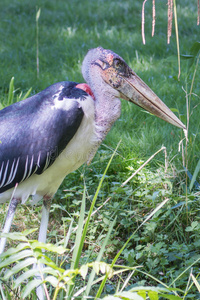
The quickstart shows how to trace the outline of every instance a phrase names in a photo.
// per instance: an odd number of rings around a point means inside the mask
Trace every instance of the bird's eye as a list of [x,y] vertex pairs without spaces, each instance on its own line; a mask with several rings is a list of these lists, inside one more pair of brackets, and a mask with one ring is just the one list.
[[117,69],[121,67],[122,65],[121,61],[119,59],[115,59],[113,63],[115,68],[117,68]]
[[116,69],[118,73],[123,74],[123,75],[126,74],[127,70],[126,65],[124,62],[119,59],[116,59],[113,61],[113,65],[115,69]]

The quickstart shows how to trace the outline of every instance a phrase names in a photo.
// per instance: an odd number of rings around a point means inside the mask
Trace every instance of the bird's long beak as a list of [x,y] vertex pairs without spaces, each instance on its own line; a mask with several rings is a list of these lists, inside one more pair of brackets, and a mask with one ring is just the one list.
[[185,126],[176,116],[160,99],[140,78],[141,77],[137,76],[131,69],[131,75],[129,72],[129,76],[120,76],[122,80],[121,81],[120,86],[117,88],[121,95],[121,98],[123,98],[130,101],[135,104],[143,108],[149,112],[166,121],[180,128],[185,129],[187,128]]

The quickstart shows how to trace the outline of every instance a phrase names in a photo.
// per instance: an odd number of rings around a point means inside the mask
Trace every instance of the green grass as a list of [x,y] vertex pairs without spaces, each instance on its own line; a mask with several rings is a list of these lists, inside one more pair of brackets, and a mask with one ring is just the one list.
[[[199,221],[199,191],[194,187],[188,194],[186,203],[186,188],[191,182],[185,178],[183,166],[182,153],[178,151],[178,145],[183,136],[182,131],[123,100],[121,117],[115,124],[89,167],[84,166],[66,178],[56,195],[52,208],[49,227],[48,240],[54,243],[62,240],[69,227],[72,217],[74,218],[73,228],[78,222],[84,187],[86,186],[86,216],[100,180],[108,162],[117,144],[121,140],[117,153],[112,162],[98,196],[96,204],[97,209],[108,197],[112,197],[103,208],[93,217],[88,229],[83,252],[79,262],[82,265],[95,260],[113,219],[117,217],[115,229],[111,234],[103,258],[107,263],[111,263],[115,255],[150,212],[166,198],[171,199],[147,223],[136,232],[116,263],[133,267],[143,265],[142,270],[138,269],[128,282],[127,288],[144,285],[157,285],[160,281],[168,286],[181,288],[186,294],[185,299],[200,299],[195,285],[190,276],[191,269],[194,276],[199,276],[198,263],[194,263],[199,257],[199,240],[200,228],[195,222]],[[173,30],[170,45],[167,44],[167,9],[165,1],[156,0],[156,23],[155,36],[151,38],[151,1],[147,1],[145,8],[145,23],[146,45],[142,45],[141,28],[141,11],[142,1],[95,1],[91,0],[81,1],[46,0],[42,1],[14,0],[0,0],[0,99],[2,107],[8,104],[10,79],[14,77],[15,91],[13,101],[24,98],[19,93],[25,94],[32,87],[31,95],[56,82],[66,80],[82,82],[81,63],[88,49],[100,46],[111,49],[123,57],[131,67],[156,93],[170,108],[174,108],[182,121],[186,123],[186,107],[185,90],[189,93],[195,66],[188,71],[187,60],[181,58],[181,78],[177,81],[178,69],[175,31]],[[177,3],[180,50],[181,54],[190,54],[190,49],[199,37],[199,28],[196,24],[196,1],[185,0]],[[200,141],[199,136],[199,110],[200,72],[197,70],[191,97],[191,109],[187,161],[189,170],[193,174],[199,160]],[[13,230],[18,231],[39,226],[40,214],[40,207],[34,208],[22,206],[15,218]],[[119,187],[147,158],[160,149],[163,144],[167,149],[168,168],[166,173],[164,169],[164,153],[160,153],[124,188]],[[114,292],[127,276],[123,275],[115,281],[110,278],[104,288],[103,295]],[[36,11],[41,7],[41,13],[38,21],[39,29],[39,79],[37,75],[36,52],[37,48],[36,35]],[[0,207],[1,216],[5,213],[6,204]],[[99,285],[97,284],[90,295],[96,295]],[[69,244],[73,245],[75,237],[73,232]],[[80,288],[83,284],[79,279],[77,284]],[[31,237],[37,238],[34,232]],[[199,174],[196,179],[199,183]]]

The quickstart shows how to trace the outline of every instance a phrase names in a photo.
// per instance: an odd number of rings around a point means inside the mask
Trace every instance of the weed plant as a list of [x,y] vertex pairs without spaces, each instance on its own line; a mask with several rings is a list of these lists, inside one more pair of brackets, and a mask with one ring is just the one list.
[[[90,166],[83,166],[65,179],[53,202],[49,224],[48,241],[56,246],[49,246],[34,244],[38,234],[32,229],[39,227],[40,207],[21,206],[15,219],[12,231],[21,232],[28,228],[33,230],[19,234],[10,235],[11,241],[9,247],[14,247],[3,256],[0,291],[2,299],[21,299],[22,295],[26,295],[27,299],[36,299],[35,292],[29,287],[29,294],[26,285],[34,281],[28,275],[28,266],[13,271],[13,262],[25,259],[24,248],[30,259],[44,259],[48,269],[47,289],[51,299],[63,299],[67,294],[82,297],[80,290],[85,288],[85,295],[102,298],[108,294],[116,294],[115,299],[176,299],[177,295],[182,299],[200,299],[199,274],[200,247],[199,204],[199,108],[200,73],[198,69],[199,53],[198,47],[199,29],[196,25],[196,2],[185,0],[177,3],[178,23],[181,60],[181,75],[178,81],[178,69],[175,33],[173,29],[170,45],[167,44],[167,10],[165,1],[156,0],[156,29],[154,38],[151,37],[151,1],[147,1],[145,8],[145,23],[146,45],[142,45],[141,28],[141,13],[142,1],[125,1],[113,0],[55,1],[1,0],[0,5],[0,78],[0,92],[1,108],[34,94],[56,82],[66,80],[82,82],[81,63],[88,49],[100,46],[111,49],[123,57],[132,68],[180,118],[185,124],[189,124],[187,150],[185,141],[180,145],[182,151],[178,151],[179,143],[184,137],[182,132],[129,103],[122,102],[122,114],[103,143]],[[128,183],[122,188],[122,183],[143,164],[145,160],[163,146],[167,148],[167,157],[161,152]],[[77,230],[81,227],[79,238],[85,236],[74,267],[71,263]],[[80,226],[80,217],[85,218],[90,214],[90,207],[98,189],[94,208],[95,212],[87,226],[87,231],[83,236],[84,220]],[[119,141],[121,142],[106,173],[105,169]],[[17,285],[16,281],[22,271],[28,276]],[[0,206],[2,224],[7,204]],[[92,269],[95,284],[91,284],[88,269]],[[98,275],[100,270],[108,277],[106,282]],[[46,256],[42,256],[41,248],[49,249]],[[175,289],[170,291],[155,289],[159,287]],[[124,247],[124,249],[115,262],[116,256]],[[68,283],[62,278],[71,277]],[[17,238],[21,243],[15,248]],[[103,177],[101,188],[97,188]],[[84,199],[86,208],[81,207]],[[151,219],[146,218],[153,212]],[[128,291],[132,294],[120,294]],[[120,266],[124,272],[119,272]],[[72,270],[70,276],[67,270]],[[72,288],[69,283],[75,283]],[[160,207],[160,203],[166,204]]]

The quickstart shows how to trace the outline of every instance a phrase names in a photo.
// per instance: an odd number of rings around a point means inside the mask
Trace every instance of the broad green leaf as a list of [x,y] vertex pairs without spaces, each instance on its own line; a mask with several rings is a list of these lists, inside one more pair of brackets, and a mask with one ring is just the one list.
[[114,271],[113,273],[113,268],[109,267],[111,266],[107,264],[106,267],[106,273],[109,279],[112,278]]
[[42,283],[42,280],[36,279],[29,281],[27,285],[26,285],[22,291],[22,297],[23,299],[27,297],[32,293],[30,292]]
[[54,287],[56,288],[58,285],[59,281],[56,277],[52,276],[47,276],[45,279],[45,283],[48,282]]
[[142,291],[140,290],[145,291],[154,291],[158,293],[161,292],[168,292],[173,290],[175,289],[170,289],[159,287],[151,287],[145,286],[141,286],[139,287],[135,287],[130,289],[130,291]]
[[0,264],[0,269],[9,265],[16,262],[17,261],[33,255],[33,252],[32,251],[27,249],[28,250],[24,250],[20,252],[16,253],[13,255],[7,258],[3,261]]
[[13,255],[13,254],[17,253],[22,250],[26,248],[30,248],[30,245],[27,243],[21,243],[16,246],[18,247],[13,248],[13,247],[8,249],[8,250],[0,255],[0,259],[4,258],[4,257]]
[[138,295],[142,297],[144,299],[146,299],[146,291],[141,291],[143,290],[139,291],[138,290]]
[[10,233],[2,233],[0,236],[1,237],[5,237],[12,240],[16,240],[21,241],[28,242],[28,240],[22,233],[18,232],[14,232]]
[[61,254],[62,254],[67,251],[67,249],[61,246],[58,246],[48,243],[49,244],[40,242],[37,241],[33,241],[35,242],[31,243],[32,248],[35,249],[37,248],[42,249],[56,253]]
[[61,273],[57,270],[54,269],[50,267],[45,267],[41,269],[43,275],[48,274],[50,274],[56,277],[61,276]]
[[[25,272],[17,278],[14,282],[14,288],[17,288],[22,282],[26,280],[30,277],[35,276],[37,273],[38,275],[39,270],[36,268],[29,270]],[[41,271],[43,275],[48,274],[50,274],[56,277],[58,277],[59,273],[53,269],[48,267],[44,267],[46,268],[42,268]]]
[[105,262],[101,262],[99,263],[100,267],[100,270],[102,274],[105,274],[107,270],[107,264]]
[[153,291],[149,291],[148,294],[150,300],[158,300],[159,299],[158,294],[158,292]]
[[15,289],[26,280],[30,277],[32,277],[36,275],[37,273],[38,275],[38,269],[34,268],[35,269],[31,269],[27,271],[26,271],[21,275],[15,279],[14,283],[14,287]]
[[63,277],[67,276],[71,276],[72,274],[72,277],[75,273],[75,275],[79,274],[79,270],[77,269],[75,270],[71,269],[67,269],[69,270],[65,270],[64,274],[63,272]]
[[171,300],[179,300],[182,299],[178,296],[167,294],[159,294],[159,297],[161,297]]
[[59,267],[52,261],[50,259],[42,258],[43,259],[39,259],[37,263],[46,265],[61,273],[62,275],[65,271],[66,270]]
[[26,267],[32,265],[36,263],[36,262],[35,258],[29,258],[25,259],[26,260],[19,262],[21,263],[18,263],[11,269],[7,271],[4,277],[5,281],[6,280],[11,276],[17,273]]
[[106,273],[109,279],[112,278],[113,274],[113,269],[108,265],[107,264]]
[[44,258],[43,256],[40,260],[39,258],[37,262],[39,264],[43,264],[48,266],[54,269],[55,269],[59,268],[57,266],[52,260]]
[[103,300],[123,300],[121,298],[109,295],[109,296],[104,297]]
[[35,256],[38,261],[44,257],[46,255],[43,253],[46,253],[41,250],[43,249],[39,249],[37,248],[33,250],[34,254],[34,258]]
[[107,273],[107,274],[110,279],[113,275],[113,269],[109,266],[111,265],[104,263],[106,262],[100,262],[96,261],[92,264],[93,266],[93,268],[96,274],[98,275],[100,270],[103,274]]
[[68,285],[74,285],[74,283],[71,277],[65,276],[64,278],[63,276],[63,281]]
[[128,292],[124,292],[116,293],[116,296],[120,297],[121,299],[134,300],[144,300],[144,298],[140,296],[136,293],[135,292],[133,293],[129,291]]
[[88,265],[82,265],[79,271],[80,271],[80,273],[83,278],[84,279],[85,279],[88,272]]
[[100,267],[99,262],[95,261],[93,264],[93,268],[96,274],[98,275],[99,273]]
[[179,113],[179,110],[176,108],[171,108],[169,109],[173,112],[175,112]]
[[26,236],[33,233],[34,232],[35,232],[39,229],[37,228],[30,228],[32,229],[27,229],[21,232],[22,235]]

